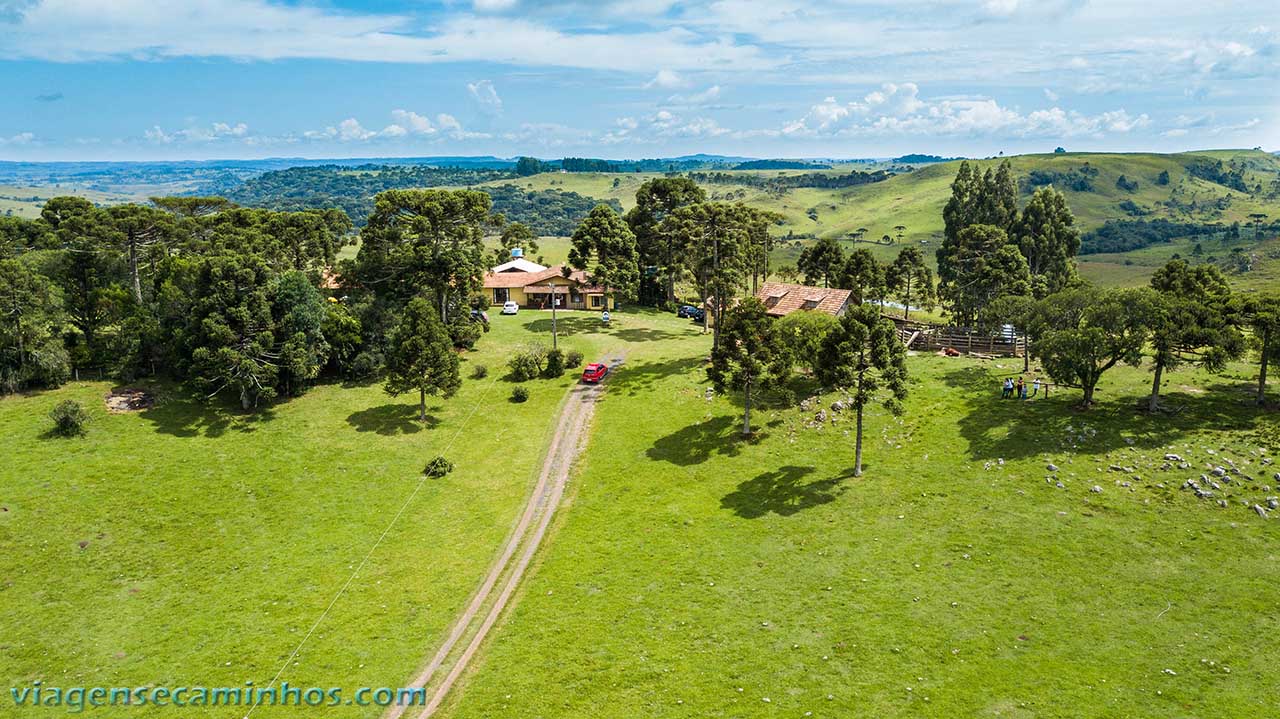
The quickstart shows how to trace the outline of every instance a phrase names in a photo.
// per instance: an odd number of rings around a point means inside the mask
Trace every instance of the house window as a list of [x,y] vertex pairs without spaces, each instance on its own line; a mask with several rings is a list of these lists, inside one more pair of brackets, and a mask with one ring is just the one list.
[[493,296],[494,304],[504,304],[509,298],[509,288],[493,288]]
[[596,309],[602,307],[601,296],[599,295],[591,295],[590,298],[591,302],[590,303],[591,308]]
[[580,304],[584,301],[582,295],[577,288],[571,288],[569,296],[571,304]]

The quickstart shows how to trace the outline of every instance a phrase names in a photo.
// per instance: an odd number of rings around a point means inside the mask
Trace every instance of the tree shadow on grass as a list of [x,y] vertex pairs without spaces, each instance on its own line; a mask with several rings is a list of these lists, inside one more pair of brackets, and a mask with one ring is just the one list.
[[[566,337],[584,333],[598,333],[610,335],[629,343],[664,340],[688,336],[695,333],[696,327],[691,326],[688,332],[674,332],[664,329],[648,327],[630,327],[625,317],[619,317],[606,326],[596,314],[575,314],[558,317],[556,321],[557,334],[561,337]],[[529,332],[550,336],[552,328],[552,321],[549,312],[523,324]]]
[[961,391],[952,400],[960,435],[967,441],[971,458],[978,460],[1026,458],[1061,451],[1094,456],[1129,447],[1147,451],[1167,446],[1203,430],[1245,432],[1255,429],[1266,412],[1246,406],[1242,385],[1213,385],[1204,394],[1162,392],[1163,402],[1179,407],[1175,413],[1152,415],[1145,413],[1145,395],[1129,391],[1116,397],[1104,381],[1093,406],[1086,410],[1080,408],[1081,391],[1067,388],[1054,390],[1047,398],[1042,396],[1025,400],[1001,400],[995,374],[978,367],[958,368],[942,375],[943,382]]
[[744,439],[740,432],[740,417],[724,415],[690,425],[659,439],[645,453],[651,459],[669,462],[681,466],[689,466],[705,462],[714,455],[735,456],[741,451],[741,445],[743,441],[753,442],[762,439],[760,433]]
[[665,361],[652,361],[637,363],[625,363],[610,381],[613,391],[623,391],[632,396],[651,389],[657,383],[669,377],[679,374],[698,372],[698,381],[705,381],[706,377],[702,370],[704,362],[702,357],[684,357]]
[[139,417],[152,423],[156,432],[181,437],[207,436],[218,437],[230,431],[247,433],[256,431],[260,425],[275,419],[275,408],[266,404],[248,412],[217,398],[208,401],[183,393],[166,392],[157,397],[153,406],[138,413]]
[[814,468],[788,465],[761,474],[738,485],[737,489],[721,499],[721,507],[732,511],[739,517],[750,519],[759,518],[771,513],[781,516],[790,516],[809,508],[834,501],[845,490],[840,485],[852,472],[842,476],[807,482],[801,481],[814,472]]
[[348,416],[347,422],[359,432],[374,432],[380,435],[387,436],[416,433],[437,426],[441,421],[429,413],[425,423],[419,420],[419,405],[399,404],[387,404],[355,412]]

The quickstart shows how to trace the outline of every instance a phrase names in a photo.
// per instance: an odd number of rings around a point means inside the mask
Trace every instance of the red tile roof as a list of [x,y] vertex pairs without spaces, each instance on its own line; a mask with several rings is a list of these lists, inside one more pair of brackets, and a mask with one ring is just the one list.
[[840,314],[845,308],[852,293],[848,290],[831,288],[824,288],[784,283],[765,282],[755,295],[765,306],[769,315],[780,317],[785,316],[797,310],[816,310],[835,316]]
[[[484,277],[483,287],[487,289],[494,288],[507,288],[526,287],[544,282],[555,277],[563,277],[563,266],[558,265],[539,272],[515,272],[487,273]],[[601,287],[589,285],[586,273],[580,270],[573,270],[568,277],[570,281],[578,286],[579,291],[583,292],[598,293],[604,291]]]

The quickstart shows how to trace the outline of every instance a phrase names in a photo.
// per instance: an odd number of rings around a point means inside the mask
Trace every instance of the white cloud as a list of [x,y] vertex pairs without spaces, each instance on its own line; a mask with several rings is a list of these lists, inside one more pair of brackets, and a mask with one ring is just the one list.
[[757,48],[720,37],[705,37],[678,27],[662,27],[631,32],[566,31],[524,18],[452,14],[431,25],[429,34],[420,34],[421,22],[409,15],[341,12],[315,6],[271,3],[261,0],[112,0],[44,0],[25,11],[10,32],[0,35],[0,57],[76,62],[107,58],[158,59],[177,57],[224,57],[259,60],[323,58],[340,60],[416,63],[479,62],[645,72],[657,69],[757,69],[770,65]]
[[918,87],[911,83],[889,84],[865,96],[861,102],[842,103],[830,96],[812,106],[805,115],[784,125],[780,134],[792,137],[885,136],[919,135],[924,136],[979,136],[1002,135],[1020,138],[1097,137],[1107,134],[1125,134],[1150,125],[1150,117],[1145,114],[1134,116],[1122,109],[1091,116],[1054,107],[1025,114],[1003,106],[989,98],[952,98],[929,101],[920,98]]
[[1043,92],[1046,98],[1051,102],[1057,102],[1060,98],[1059,94],[1048,88],[1044,88]]
[[395,109],[391,114],[394,121],[404,129],[415,134],[426,135],[434,134],[436,130],[430,119],[415,112],[399,109]]
[[477,104],[483,113],[490,115],[501,115],[503,110],[503,102],[491,81],[486,79],[473,83],[468,83],[467,88],[471,97]]
[[517,5],[519,0],[474,0],[473,5],[474,9],[479,12],[499,12],[509,10]]
[[700,92],[688,94],[674,94],[667,98],[667,104],[683,106],[699,106],[711,104],[719,100],[722,91],[720,85],[713,85]]
[[673,89],[687,86],[688,82],[678,73],[669,69],[660,69],[651,80],[644,85],[644,89],[655,88]]
[[7,137],[0,137],[0,145],[28,145],[34,143],[36,139],[35,134],[27,131]]
[[181,142],[200,142],[207,143],[225,139],[235,139],[246,138],[249,132],[248,124],[242,122],[234,123],[216,122],[208,126],[197,126],[171,132],[166,131],[157,124],[144,132],[144,137],[147,141],[158,144],[169,144]]

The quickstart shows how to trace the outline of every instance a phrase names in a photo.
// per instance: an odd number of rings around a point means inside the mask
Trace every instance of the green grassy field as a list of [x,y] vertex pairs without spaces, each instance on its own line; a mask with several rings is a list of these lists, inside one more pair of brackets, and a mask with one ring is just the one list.
[[[1100,406],[1084,414],[1074,409],[1079,393],[1067,390],[1024,402],[998,400],[999,380],[1021,364],[912,356],[911,396],[903,418],[870,411],[866,476],[852,478],[851,417],[813,426],[814,410],[772,408],[758,414],[762,435],[749,444],[736,438],[740,410],[731,398],[706,399],[702,365],[707,339],[695,336],[655,354],[633,354],[606,394],[570,505],[516,605],[446,715],[460,719],[488,717],[1075,716],[1212,717],[1269,716],[1280,710],[1268,679],[1280,655],[1275,641],[1276,527],[1239,503],[1280,493],[1261,459],[1280,451],[1280,415],[1248,406],[1249,366],[1235,365],[1224,377],[1179,371],[1165,388],[1181,414],[1153,419],[1133,410],[1150,381],[1144,369],[1116,369],[1103,380]],[[1258,481],[1229,486],[1226,510],[1177,488],[1187,479],[1229,459]],[[1193,467],[1162,471],[1166,451],[1184,455]]]
[[[296,686],[400,686],[420,664],[478,585],[533,485],[560,401],[575,377],[530,382],[532,398],[522,405],[509,402],[504,360],[513,349],[538,337],[549,342],[549,319],[533,311],[514,317],[494,316],[493,329],[463,364],[464,377],[479,363],[492,369],[487,380],[466,380],[456,398],[430,402],[431,422],[417,425],[415,398],[390,398],[377,386],[320,385],[304,395],[249,416],[191,401],[178,388],[159,386],[160,405],[136,414],[108,414],[102,401],[112,384],[80,381],[55,391],[0,399],[0,436],[5,437],[5,465],[0,471],[0,612],[0,683],[21,688],[39,680],[50,686],[235,686],[268,683],[315,624],[315,630],[280,678]],[[607,346],[654,340],[645,322],[621,322],[609,336],[572,328],[595,327],[595,317],[562,312],[563,347],[581,349],[592,359]],[[94,416],[85,439],[47,438],[49,408],[66,397],[80,400]],[[440,452],[458,465],[453,475],[418,485],[424,464]],[[294,709],[260,709],[253,716],[291,716]],[[183,715],[225,716],[225,712],[188,709]],[[353,716],[353,709],[307,715]],[[379,537],[400,510],[404,513],[379,543]],[[12,716],[7,690],[0,716]],[[340,601],[334,597],[360,567]]]

